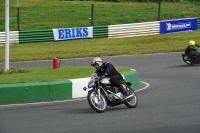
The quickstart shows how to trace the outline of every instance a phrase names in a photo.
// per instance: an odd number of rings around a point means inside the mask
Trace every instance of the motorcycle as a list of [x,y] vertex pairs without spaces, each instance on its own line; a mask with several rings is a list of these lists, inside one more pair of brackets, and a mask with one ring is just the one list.
[[[191,64],[191,60],[187,55],[183,54],[182,53],[182,58],[185,63],[189,65],[198,64],[200,63],[200,57],[199,56],[194,58],[196,59],[194,61],[196,62],[192,63]],[[193,53],[195,55],[200,55],[200,48],[196,49]]]
[[106,78],[100,79],[100,75],[99,77],[96,73],[92,75],[90,80],[88,83],[88,87],[84,87],[83,89],[84,91],[88,90],[87,99],[89,104],[93,110],[99,113],[105,112],[108,105],[113,107],[121,104],[125,104],[128,108],[133,108],[137,107],[138,103],[138,99],[136,94],[132,88],[130,87],[131,85],[131,83],[124,80],[123,83],[126,87],[129,95],[128,96],[124,96],[120,91],[118,87],[116,87],[112,86],[109,80],[111,79],[107,77]]

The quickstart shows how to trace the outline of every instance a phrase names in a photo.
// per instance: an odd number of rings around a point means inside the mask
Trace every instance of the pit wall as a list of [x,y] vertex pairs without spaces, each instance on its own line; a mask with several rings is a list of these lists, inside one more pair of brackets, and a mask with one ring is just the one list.
[[[0,104],[22,103],[33,102],[49,101],[60,100],[64,100],[68,99],[86,97],[88,92],[83,90],[83,87],[87,87],[88,82],[90,79],[89,77],[87,78],[72,79],[66,80],[47,82],[39,82],[27,83],[7,84],[0,84]],[[137,71],[132,69],[132,70],[127,72],[121,73],[125,79],[126,80],[132,83],[132,89],[137,89],[140,85],[139,79]]]

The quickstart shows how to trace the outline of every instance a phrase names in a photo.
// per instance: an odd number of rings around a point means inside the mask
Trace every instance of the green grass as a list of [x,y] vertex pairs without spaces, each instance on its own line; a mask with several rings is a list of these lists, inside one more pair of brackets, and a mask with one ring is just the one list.
[[[107,56],[120,55],[128,55],[143,54],[163,52],[179,51],[183,51],[188,44],[189,40],[194,40],[198,43],[200,43],[200,30],[190,32],[186,32],[170,34],[163,34],[158,35],[144,36],[128,38],[106,39],[96,39],[65,41],[56,42],[36,43],[32,44],[10,45],[10,62],[23,61],[46,60],[52,60],[52,58],[56,56],[60,59],[76,58],[83,57]],[[5,49],[2,45],[0,48],[0,62],[4,62],[4,54]]]
[[[157,15],[158,3],[144,3],[130,2],[118,3],[106,2],[84,1],[70,1],[48,0],[50,1],[42,0],[19,0],[20,10],[20,29],[25,30],[48,29],[66,27],[72,27],[89,26],[91,22],[87,19],[91,17],[91,4],[94,4],[94,25],[96,26],[128,23],[157,21]],[[23,61],[46,60],[52,60],[52,58],[56,56],[60,59],[102,56],[125,55],[143,54],[178,51],[183,51],[188,44],[188,41],[192,39],[199,43],[200,43],[200,30],[196,30],[198,31],[172,34],[159,35],[145,36],[129,38],[107,39],[93,39],[77,40],[54,42],[39,43],[16,45],[10,45],[9,56],[10,62]],[[63,67],[58,70],[54,70],[50,67],[27,68],[31,71],[27,73],[3,74],[0,75],[1,80],[0,83],[38,82],[57,80],[70,79],[83,77],[87,77],[95,70],[91,67],[72,67]],[[161,20],[194,17],[200,17],[200,12],[198,12],[200,3],[199,2],[193,3],[167,3],[163,2],[161,5]],[[10,30],[17,30],[16,5],[16,0],[10,0]],[[4,19],[5,11],[4,7],[5,5],[4,1],[0,1],[0,31],[4,31],[5,23]],[[4,62],[4,55],[5,49],[2,45],[0,48],[0,62]],[[84,73],[77,75],[81,69]],[[123,68],[123,70],[128,70],[128,68]]]
[[[186,47],[188,45],[188,41],[192,39],[199,43],[200,43],[200,30],[196,30],[198,31],[159,35],[145,36],[129,38],[107,39],[82,40],[67,41],[57,42],[44,43],[34,44],[12,45],[10,47],[10,61],[14,62],[15,61],[29,61],[49,59],[51,60],[55,56],[61,59],[71,58],[86,57],[102,56],[125,55],[146,54],[151,53],[170,52],[179,51],[183,51]],[[0,83],[10,83],[29,82],[33,82],[40,81],[38,82],[57,80],[71,79],[74,78],[88,77],[94,70],[91,66],[85,67],[76,67],[72,66],[70,67],[62,67],[58,70],[53,70],[51,65],[51,67],[33,68],[27,68],[31,71],[27,73],[5,74],[1,74],[0,77],[1,78]],[[0,62],[4,62],[4,48],[3,45],[0,49]],[[128,70],[128,68],[123,68],[123,70]]]
[[[158,3],[148,2],[149,3],[137,2],[122,2],[124,3],[116,2],[108,2],[86,1],[74,1],[46,0],[18,0],[19,4],[20,12],[20,30],[36,30],[69,27],[75,27],[90,26],[91,24],[89,19],[87,19],[91,17],[91,5],[94,4],[94,26],[98,26],[118,24],[132,23],[141,22],[147,22],[156,21],[158,18]],[[178,3],[162,2],[161,9],[160,20],[178,19],[183,18],[200,17],[199,6],[200,8],[200,2],[184,2]],[[12,31],[17,30],[17,11],[16,0],[10,0],[10,30]],[[5,0],[0,0],[0,31],[4,31],[5,27]]]
[[[93,72],[94,74],[95,69],[93,67],[89,66],[63,66],[58,69],[54,69],[51,67],[31,67],[26,69],[30,72],[25,73],[21,73],[5,74],[0,74],[0,84],[20,83],[29,82],[44,82],[62,80],[72,79],[81,78],[90,77]],[[125,72],[130,70],[130,68],[117,66],[116,69],[120,72]]]

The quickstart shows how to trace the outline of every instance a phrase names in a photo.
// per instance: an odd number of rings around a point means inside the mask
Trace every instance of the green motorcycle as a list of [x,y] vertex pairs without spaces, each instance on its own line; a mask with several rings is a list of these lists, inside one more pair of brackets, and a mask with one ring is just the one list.
[[[200,62],[200,57],[198,56],[199,57],[195,57],[195,62],[193,63],[191,63],[191,59],[187,56],[188,55],[182,54],[182,58],[185,63],[189,65],[199,64]],[[193,54],[196,55],[200,55],[200,48],[198,49],[196,49]]]

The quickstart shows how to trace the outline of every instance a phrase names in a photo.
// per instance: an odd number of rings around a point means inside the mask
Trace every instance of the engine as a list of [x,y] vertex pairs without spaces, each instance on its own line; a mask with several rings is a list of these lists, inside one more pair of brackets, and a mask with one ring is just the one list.
[[108,95],[107,95],[109,100],[111,101],[115,101],[119,99],[122,99],[123,98],[123,94],[118,90],[120,89],[116,87],[112,87],[108,86],[110,87],[106,87],[106,91]]

